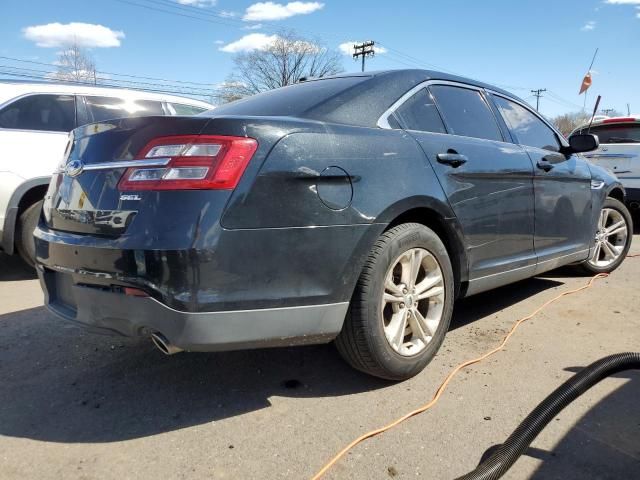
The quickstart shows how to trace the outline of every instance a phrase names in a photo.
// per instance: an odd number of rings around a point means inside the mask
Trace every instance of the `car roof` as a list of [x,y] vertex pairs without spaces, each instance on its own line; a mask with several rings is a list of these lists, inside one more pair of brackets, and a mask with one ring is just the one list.
[[[426,81],[433,80],[456,82],[491,90],[520,101],[516,96],[497,87],[474,80],[442,72],[417,69],[402,69],[338,75],[314,79],[306,79],[302,82],[262,93],[220,106],[210,116],[227,115],[268,116],[290,116],[351,125],[375,127],[378,120],[395,102],[411,89]],[[336,81],[333,86],[322,82]]]
[[54,82],[32,82],[17,80],[0,80],[0,105],[16,97],[37,93],[71,94],[82,95],[95,95],[137,99],[163,101],[205,108],[210,109],[215,108],[211,104],[203,101],[181,96],[140,90],[105,86],[97,86],[80,83]]
[[466,77],[440,71],[420,69],[395,69],[393,70],[385,70],[357,73],[340,74],[336,75],[319,78],[311,78],[304,81],[320,81],[325,79],[359,77],[385,77],[389,80],[393,81],[399,77],[407,77],[416,75],[422,78],[422,82],[432,80],[437,80],[448,81],[467,84],[481,88],[487,89],[521,100],[513,94],[496,86]]

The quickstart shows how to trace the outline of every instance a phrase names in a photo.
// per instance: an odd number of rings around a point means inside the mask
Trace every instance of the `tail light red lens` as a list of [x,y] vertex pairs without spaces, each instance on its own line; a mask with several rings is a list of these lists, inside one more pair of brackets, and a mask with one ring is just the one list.
[[138,160],[151,159],[167,159],[167,163],[160,166],[140,166],[128,168],[118,183],[118,189],[122,191],[210,189],[234,189],[259,145],[254,138],[226,136],[194,135],[192,136],[171,136],[157,138],[147,144],[138,156]]

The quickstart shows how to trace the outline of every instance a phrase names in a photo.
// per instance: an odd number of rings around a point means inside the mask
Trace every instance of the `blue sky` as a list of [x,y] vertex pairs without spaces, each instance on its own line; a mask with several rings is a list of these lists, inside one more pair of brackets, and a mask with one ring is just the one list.
[[[51,64],[69,35],[82,39],[92,54],[100,71],[217,85],[232,71],[234,51],[258,47],[280,28],[293,29],[332,48],[357,40],[373,39],[388,50],[367,61],[369,69],[422,67],[446,70],[502,86],[533,104],[530,89],[544,88],[548,90],[541,102],[541,112],[548,116],[579,110],[584,101],[577,91],[597,46],[600,50],[594,68],[594,83],[589,92],[588,105],[598,93],[603,96],[602,108],[615,108],[624,113],[629,102],[633,112],[640,112],[640,63],[638,59],[640,40],[640,0],[539,0],[535,2],[500,0],[397,1],[325,0],[318,2],[268,2],[217,0],[0,0],[2,11],[0,34],[0,56]],[[0,58],[0,72],[9,66],[45,70],[50,67]],[[360,65],[344,55],[345,71],[357,71]],[[211,89],[207,84],[192,88]]]

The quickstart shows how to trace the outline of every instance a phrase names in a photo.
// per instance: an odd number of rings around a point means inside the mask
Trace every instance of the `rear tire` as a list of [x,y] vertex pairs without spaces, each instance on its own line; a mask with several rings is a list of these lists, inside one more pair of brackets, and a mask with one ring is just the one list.
[[406,223],[395,227],[382,234],[371,250],[357,284],[343,328],[335,343],[343,358],[353,367],[371,375],[390,380],[405,380],[422,371],[435,355],[442,343],[448,329],[453,309],[455,287],[452,268],[446,248],[435,232],[423,225],[414,223]]
[[607,198],[604,203],[600,215],[596,234],[596,244],[590,258],[578,265],[584,273],[592,275],[602,273],[610,273],[619,267],[626,257],[630,247],[633,235],[633,221],[629,211],[623,203],[613,198]]
[[35,267],[35,246],[33,233],[38,223],[39,218],[43,203],[43,199],[28,207],[19,217],[16,235],[16,250],[23,260],[30,266]]

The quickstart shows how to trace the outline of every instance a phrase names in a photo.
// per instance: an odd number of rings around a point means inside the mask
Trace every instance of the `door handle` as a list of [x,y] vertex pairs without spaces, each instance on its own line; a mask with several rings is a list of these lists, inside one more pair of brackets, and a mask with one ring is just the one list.
[[451,150],[446,153],[441,153],[436,156],[438,162],[442,164],[448,165],[454,168],[457,168],[467,162],[469,160],[466,156]]
[[548,172],[554,168],[554,167],[555,166],[548,162],[543,160],[539,160],[537,163],[537,167],[542,170],[546,172]]

